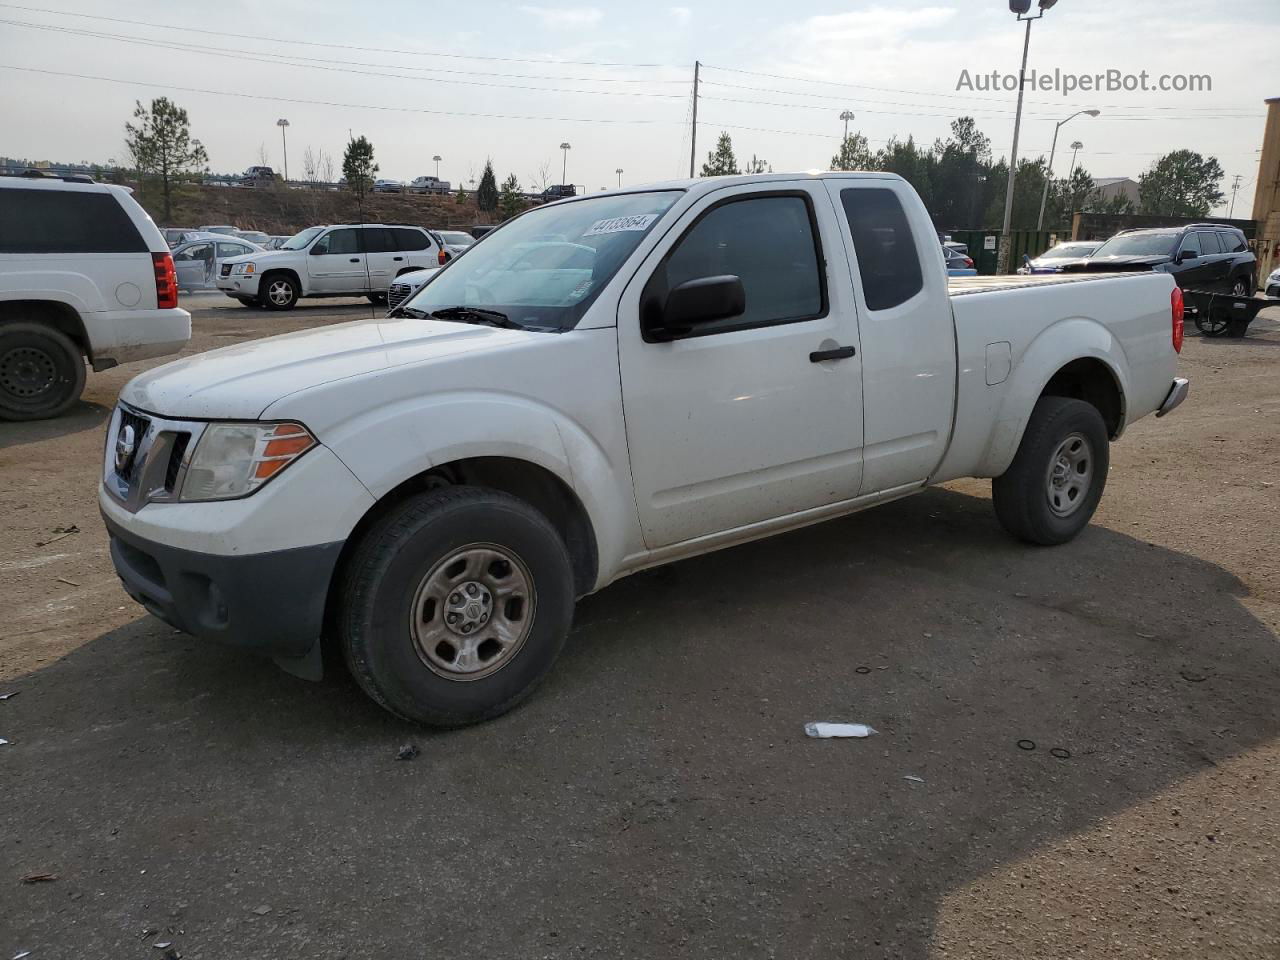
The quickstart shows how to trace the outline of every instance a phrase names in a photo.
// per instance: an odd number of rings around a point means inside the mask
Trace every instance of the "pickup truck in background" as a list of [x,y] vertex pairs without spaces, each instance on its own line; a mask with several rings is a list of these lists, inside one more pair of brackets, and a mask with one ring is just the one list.
[[420,176],[408,183],[407,192],[414,194],[449,194],[451,190],[450,182],[441,180],[434,176]]
[[998,522],[1028,544],[1063,544],[1087,526],[1106,485],[1110,445],[1137,418],[1172,411],[1188,393],[1176,370],[1182,335],[1181,294],[1167,273],[949,279],[926,208],[906,182],[889,173],[727,176],[601,193],[533,209],[501,225],[468,253],[438,270],[386,318],[325,327],[194,355],[143,374],[126,385],[111,422],[99,498],[117,571],[131,596],[179,630],[256,649],[303,676],[319,675],[323,633],[373,700],[409,720],[447,727],[491,718],[516,705],[551,667],[568,636],[575,600],[632,572],[864,509],[960,477],[990,477]]

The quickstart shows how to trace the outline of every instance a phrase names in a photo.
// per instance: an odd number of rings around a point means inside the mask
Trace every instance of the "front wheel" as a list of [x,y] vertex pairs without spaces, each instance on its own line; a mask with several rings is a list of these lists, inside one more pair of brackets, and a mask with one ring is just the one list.
[[15,322],[0,325],[0,419],[19,421],[52,418],[66,411],[82,394],[86,380],[85,362],[79,349],[65,333],[41,323]]
[[498,491],[472,487],[451,487],[415,496],[393,508],[367,531],[344,569],[338,635],[352,674],[363,689],[384,708],[411,721],[440,727],[460,726],[497,717],[524,699],[552,666],[564,645],[572,619],[574,593],[571,563],[563,541],[545,517],[522,501]]
[[1252,285],[1250,277],[1237,277],[1232,284],[1231,294],[1236,297],[1245,297],[1251,295],[1251,289]]
[[295,306],[300,295],[297,282],[287,275],[283,274],[271,274],[263,278],[260,285],[260,303],[269,310],[286,310],[291,309]]
[[1109,443],[1105,423],[1096,407],[1077,399],[1049,396],[1038,399],[1013,462],[1005,473],[992,481],[993,503],[999,521],[1009,533],[1025,541],[1045,545],[1062,544],[1072,539],[1090,522],[1103,493],[1109,467]]
[[385,305],[388,301],[388,297],[386,293],[373,293],[366,296],[373,305]]

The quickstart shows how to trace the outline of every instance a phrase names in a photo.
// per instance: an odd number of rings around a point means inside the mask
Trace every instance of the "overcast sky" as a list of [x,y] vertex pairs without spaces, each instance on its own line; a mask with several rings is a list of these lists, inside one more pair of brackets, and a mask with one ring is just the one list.
[[[289,118],[289,173],[299,177],[306,146],[340,156],[349,132],[371,138],[383,176],[405,179],[434,172],[436,153],[443,179],[470,181],[490,155],[500,178],[513,171],[527,187],[545,163],[559,182],[563,142],[570,142],[567,179],[592,190],[617,183],[632,184],[686,175],[688,170],[690,88],[695,58],[706,64],[699,108],[698,164],[721,129],[730,131],[740,161],[758,155],[778,170],[826,168],[838,146],[845,108],[874,147],[894,136],[932,143],[959,114],[975,115],[999,157],[1011,146],[1015,94],[956,91],[960,73],[1017,72],[1023,32],[1001,0],[909,3],[735,1],[730,3],[551,5],[555,0],[510,3],[336,2],[329,0],[219,0],[215,4],[142,1],[110,5],[79,0],[28,0],[0,6],[0,66],[0,88],[0,154],[63,161],[121,158],[122,130],[135,100],[168,95],[186,108],[216,172],[241,171],[266,151],[270,165],[283,167],[277,118]],[[1063,0],[1032,27],[1030,67],[1083,74],[1105,71],[1211,74],[1212,92],[1028,92],[1020,156],[1048,155],[1055,121],[1088,106],[1104,111],[1098,119],[1079,117],[1063,128],[1055,168],[1064,175],[1074,139],[1084,143],[1078,161],[1095,176],[1137,176],[1162,152],[1184,146],[1218,157],[1228,177],[1243,175],[1235,213],[1248,215],[1256,179],[1266,97],[1280,96],[1280,18],[1264,18],[1261,4],[1234,8],[1201,0]]]

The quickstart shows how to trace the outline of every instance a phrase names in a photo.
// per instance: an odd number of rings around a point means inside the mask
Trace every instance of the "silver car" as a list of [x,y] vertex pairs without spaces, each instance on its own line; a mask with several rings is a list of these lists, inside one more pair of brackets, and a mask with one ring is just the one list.
[[476,242],[475,238],[470,234],[463,231],[446,230],[442,231],[432,231],[442,249],[448,255],[444,258],[444,262],[465,253],[468,248]]
[[179,291],[190,292],[216,289],[217,271],[222,260],[263,250],[258,244],[239,238],[216,234],[206,234],[179,244],[172,251]]

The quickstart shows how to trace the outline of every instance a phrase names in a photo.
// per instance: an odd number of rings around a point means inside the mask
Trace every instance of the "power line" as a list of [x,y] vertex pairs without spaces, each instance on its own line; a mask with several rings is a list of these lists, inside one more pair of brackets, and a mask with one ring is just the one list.
[[[683,99],[683,94],[671,94],[626,90],[579,90],[550,87],[419,76],[355,69],[351,67],[366,65],[350,61],[324,61],[297,63],[292,59],[312,60],[316,58],[294,58],[284,59],[284,55],[270,54],[247,54],[222,48],[130,37],[80,29],[0,19],[0,24],[4,24],[52,32],[210,56],[216,56],[239,61],[258,62],[273,65],[394,79],[467,86],[573,94],[644,97],[663,99]],[[326,62],[343,66],[326,66]],[[536,77],[532,79],[556,79]]]
[[638,68],[644,69],[673,67],[678,65],[655,63],[632,63],[601,61],[561,60],[473,55],[328,43],[302,40],[295,37],[270,37],[176,25],[28,6],[0,2],[0,7],[49,15],[89,19],[128,25],[232,38],[241,42],[248,39],[305,46],[415,56],[421,56],[484,61],[539,64],[553,66],[561,65]]
[[183,92],[271,102],[334,107],[344,109],[359,109],[422,114],[452,117],[583,123],[595,123],[615,125],[639,124],[643,125],[674,124],[669,120],[564,117],[440,110],[388,105],[356,104],[288,97],[266,94],[255,94],[181,86],[165,82],[142,81],[58,71],[4,64],[0,64],[1,69],[86,80]]

